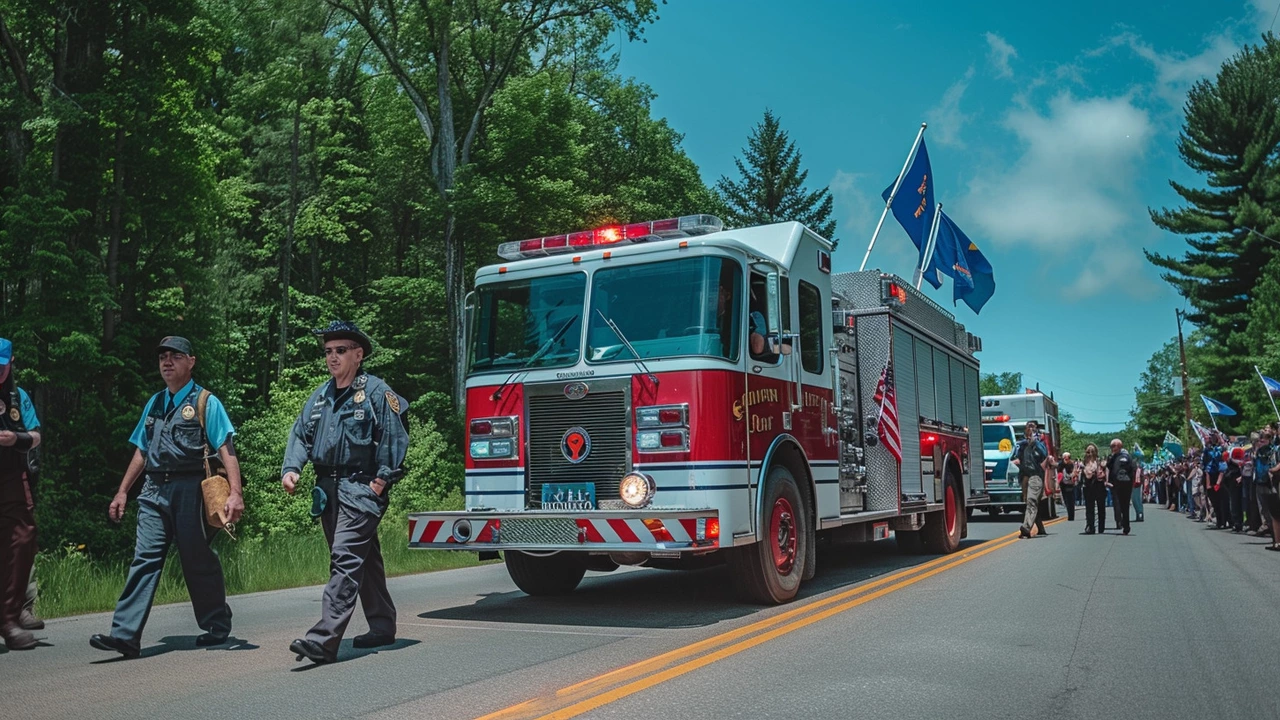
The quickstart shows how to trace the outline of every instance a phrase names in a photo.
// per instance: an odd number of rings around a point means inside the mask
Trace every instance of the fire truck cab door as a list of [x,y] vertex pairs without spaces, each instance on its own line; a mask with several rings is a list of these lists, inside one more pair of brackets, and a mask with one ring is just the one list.
[[[761,466],[766,454],[777,436],[791,432],[791,406],[796,399],[790,360],[785,354],[790,354],[790,346],[779,341],[790,332],[791,325],[788,278],[757,263],[748,274],[748,327],[746,389],[743,420],[747,427],[747,446],[750,471],[751,508],[756,507],[757,494],[760,490],[758,483],[767,471]],[[777,307],[770,308],[770,277],[777,278]],[[753,529],[760,520],[752,515]],[[770,327],[770,319],[779,324]]]

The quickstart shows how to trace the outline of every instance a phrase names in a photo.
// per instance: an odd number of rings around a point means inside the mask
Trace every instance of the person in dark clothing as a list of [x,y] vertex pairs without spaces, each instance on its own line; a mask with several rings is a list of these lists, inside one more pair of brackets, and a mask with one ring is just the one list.
[[1211,446],[1206,448],[1203,458],[1203,464],[1205,475],[1205,483],[1206,499],[1212,507],[1215,521],[1214,527],[1219,530],[1228,527],[1230,513],[1224,488],[1223,479],[1228,466],[1228,452],[1223,443],[1223,436],[1219,433],[1213,433]]
[[1111,454],[1106,462],[1107,482],[1112,486],[1113,500],[1117,515],[1117,521],[1124,535],[1130,535],[1130,506],[1136,472],[1136,466],[1128,451],[1124,449],[1122,441],[1118,438],[1112,440],[1110,444]]
[[1237,533],[1243,532],[1243,488],[1242,467],[1246,460],[1246,450],[1242,447],[1237,447],[1232,449],[1228,466],[1226,471],[1223,475],[1222,484],[1220,491],[1225,499],[1225,512],[1229,519],[1232,532]]
[[40,423],[30,396],[16,384],[12,369],[13,346],[9,340],[0,338],[0,634],[6,647],[12,650],[25,650],[35,648],[39,642],[29,630],[35,629],[34,618],[24,609],[36,551],[36,529],[29,459],[29,454],[41,444]]
[[1032,524],[1040,536],[1047,535],[1044,526],[1044,519],[1041,509],[1045,485],[1046,465],[1049,457],[1046,446],[1039,436],[1037,423],[1031,421],[1026,424],[1024,439],[1020,440],[1014,449],[1012,462],[1019,470],[1026,506],[1024,521],[1020,528],[1020,538],[1030,538]]
[[331,379],[319,386],[303,406],[288,438],[281,479],[283,490],[293,495],[303,467],[310,462],[318,475],[313,495],[313,515],[319,519],[331,552],[330,579],[323,593],[319,621],[302,637],[289,644],[299,661],[305,658],[315,663],[334,663],[342,639],[359,601],[370,630],[352,639],[354,648],[376,648],[396,643],[396,610],[387,588],[385,568],[377,531],[393,485],[401,478],[409,440],[405,416],[409,403],[379,378],[364,371],[363,361],[373,350],[370,338],[350,322],[336,321],[312,332],[320,337]]
[[1068,521],[1074,521],[1075,495],[1079,464],[1074,461],[1070,452],[1064,452],[1060,461],[1057,466],[1057,470],[1061,475],[1060,485]]
[[1085,499],[1086,519],[1086,529],[1084,534],[1105,533],[1106,468],[1100,458],[1096,445],[1091,443],[1086,448],[1080,471],[1080,486]]

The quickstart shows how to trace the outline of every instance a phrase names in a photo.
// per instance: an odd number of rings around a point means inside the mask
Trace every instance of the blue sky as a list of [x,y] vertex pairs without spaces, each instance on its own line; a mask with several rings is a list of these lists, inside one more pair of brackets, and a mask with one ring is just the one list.
[[[921,122],[925,122],[938,202],[987,255],[994,267],[998,291],[979,317],[962,304],[954,312],[969,329],[984,338],[983,371],[1020,371],[1074,414],[1081,430],[1100,431],[1121,427],[1133,403],[1133,388],[1149,356],[1176,333],[1175,310],[1184,304],[1142,256],[1142,249],[1180,254],[1186,243],[1151,224],[1146,209],[1180,205],[1168,182],[1199,183],[1178,159],[1176,145],[1186,90],[1198,79],[1214,75],[1222,61],[1270,27],[1280,0],[1185,0],[1179,3],[1086,0],[1035,7],[1024,2],[867,2],[672,0],[641,42],[621,45],[621,72],[648,84],[659,95],[652,110],[685,135],[684,146],[709,183],[734,171],[733,162],[766,107],[773,109],[801,151],[811,186],[829,185],[834,196],[841,244],[835,258],[836,271],[856,270],[884,203],[878,195],[897,175]],[[916,249],[890,215],[869,264],[910,277]],[[932,296],[951,309],[950,284]]]

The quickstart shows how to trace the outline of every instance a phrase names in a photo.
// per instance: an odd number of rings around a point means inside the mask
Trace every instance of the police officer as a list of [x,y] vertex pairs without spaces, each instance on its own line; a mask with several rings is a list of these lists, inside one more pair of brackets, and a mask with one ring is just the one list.
[[12,369],[13,348],[10,340],[0,338],[0,634],[9,650],[33,649],[38,643],[30,630],[39,628],[23,626],[36,624],[34,617],[28,618],[24,608],[36,550],[34,510],[28,470],[28,453],[40,444],[39,422],[34,406],[26,392],[17,386]]
[[[206,647],[225,643],[231,631],[231,611],[227,604],[223,573],[217,554],[209,544],[217,532],[206,524],[201,482],[205,477],[206,448],[215,452],[225,468],[231,492],[222,511],[229,523],[237,522],[244,510],[239,466],[233,442],[234,429],[221,402],[191,379],[196,360],[190,341],[171,335],[163,339],[157,348],[159,369],[167,388],[150,398],[130,439],[137,449],[109,509],[109,519],[118,523],[123,516],[130,488],[145,472],[145,482],[139,495],[135,555],[113,617],[110,635],[93,634],[89,643],[97,649],[119,652],[127,658],[139,656],[140,639],[171,543],[175,542],[198,626],[206,632],[196,638],[196,645]],[[206,417],[197,417],[203,396]]]
[[1124,535],[1130,535],[1130,512],[1131,494],[1134,488],[1134,480],[1137,476],[1136,466],[1128,451],[1124,449],[1122,441],[1118,438],[1112,440],[1110,444],[1111,454],[1106,463],[1108,481],[1112,487],[1112,495],[1117,525]]
[[372,341],[351,322],[335,321],[326,328],[312,331],[322,339],[326,363],[332,377],[314,391],[301,410],[289,437],[282,469],[282,487],[293,495],[302,469],[310,461],[317,475],[312,514],[319,517],[331,552],[331,577],[323,593],[321,618],[303,638],[294,640],[289,647],[299,658],[319,663],[334,662],[344,632],[353,615],[358,595],[370,631],[352,639],[356,648],[380,647],[395,643],[396,611],[389,594],[377,531],[382,514],[387,509],[389,488],[400,478],[409,440],[404,417],[408,404],[382,380],[364,371],[362,363],[372,352]]
[[1020,538],[1031,538],[1031,528],[1034,523],[1039,535],[1047,535],[1040,512],[1040,507],[1045,488],[1045,465],[1049,459],[1047,449],[1038,432],[1038,424],[1034,421],[1029,421],[1025,428],[1025,437],[1015,446],[1012,458],[1013,464],[1019,468],[1020,480],[1026,505],[1024,521],[1020,527]]

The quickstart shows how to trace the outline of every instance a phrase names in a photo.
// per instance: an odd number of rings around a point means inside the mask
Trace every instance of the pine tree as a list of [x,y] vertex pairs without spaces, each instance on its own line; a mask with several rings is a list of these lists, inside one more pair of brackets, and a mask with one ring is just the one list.
[[810,193],[804,186],[809,171],[801,169],[801,155],[772,112],[766,108],[763,119],[753,130],[743,151],[745,159],[734,158],[741,180],[736,182],[723,175],[717,183],[716,189],[727,209],[727,219],[732,225],[742,226],[790,221],[800,222],[835,243],[836,222],[832,219],[833,199],[827,186]]
[[1228,395],[1231,383],[1253,372],[1249,358],[1259,349],[1247,331],[1250,301],[1263,270],[1278,248],[1252,231],[1274,236],[1280,229],[1280,180],[1275,155],[1280,143],[1280,41],[1268,33],[1260,46],[1247,46],[1223,65],[1216,78],[1199,81],[1189,93],[1179,151],[1184,163],[1204,177],[1206,188],[1193,188],[1171,181],[1170,185],[1189,204],[1184,208],[1151,210],[1152,221],[1162,229],[1187,236],[1188,249],[1182,257],[1148,252],[1148,260],[1166,271],[1161,276],[1187,298],[1194,310],[1188,318],[1206,332],[1209,343],[1221,351],[1206,355],[1206,393]]

